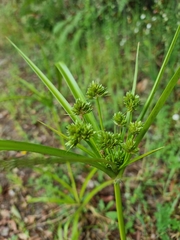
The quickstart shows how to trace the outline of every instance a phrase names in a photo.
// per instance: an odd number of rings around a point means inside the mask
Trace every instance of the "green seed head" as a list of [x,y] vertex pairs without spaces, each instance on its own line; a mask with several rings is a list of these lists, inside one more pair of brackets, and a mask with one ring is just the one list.
[[93,135],[94,133],[94,131],[91,124],[87,123],[80,122],[76,121],[76,122],[72,124],[67,127],[67,132],[69,139],[69,141],[65,144],[71,148],[77,145],[82,140],[88,141]]
[[86,94],[89,99],[92,99],[104,96],[107,96],[108,94],[107,90],[106,89],[103,85],[93,81],[89,87]]
[[135,146],[135,140],[134,142],[133,138],[128,139],[125,143],[120,144],[122,145],[121,146],[124,150],[126,152],[130,154],[134,154],[138,152],[139,149]]
[[92,108],[91,103],[87,102],[83,102],[82,100],[78,99],[77,98],[76,102],[73,107],[72,110],[75,114],[76,115],[82,116],[92,111]]
[[130,122],[129,128],[129,132],[134,135],[138,134],[141,130],[143,127],[143,123],[140,121],[136,121],[134,122]]
[[116,125],[121,126],[125,126],[127,121],[126,122],[126,118],[124,114],[120,112],[116,113],[115,113],[113,117],[113,120]]
[[112,149],[116,146],[121,144],[121,138],[120,134],[115,134],[111,132],[102,131],[98,133],[98,143],[101,150]]
[[125,106],[126,106],[127,110],[127,111],[132,112],[137,108],[140,102],[139,97],[138,95],[134,95],[130,92],[127,92],[125,97],[123,98]]

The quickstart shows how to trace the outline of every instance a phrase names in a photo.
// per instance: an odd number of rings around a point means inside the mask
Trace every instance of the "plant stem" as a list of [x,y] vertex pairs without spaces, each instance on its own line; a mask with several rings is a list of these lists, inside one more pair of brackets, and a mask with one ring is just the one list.
[[114,183],[115,198],[116,200],[116,206],[118,218],[118,225],[119,229],[120,237],[121,240],[126,240],[126,237],[125,228],[123,214],[122,206],[122,202],[120,189],[119,180],[115,180]]
[[80,200],[78,194],[76,185],[72,170],[71,166],[69,162],[67,162],[66,166],[67,164],[67,166],[69,177],[70,177],[72,186],[74,197],[77,203],[80,203]]
[[135,67],[134,78],[133,83],[132,94],[135,95],[136,88],[137,82],[138,68],[138,61],[139,49],[140,43],[138,43],[137,47],[136,58]]
[[97,107],[98,109],[99,119],[101,130],[104,130],[103,122],[102,117],[101,109],[100,105],[99,100],[100,99],[96,98]]

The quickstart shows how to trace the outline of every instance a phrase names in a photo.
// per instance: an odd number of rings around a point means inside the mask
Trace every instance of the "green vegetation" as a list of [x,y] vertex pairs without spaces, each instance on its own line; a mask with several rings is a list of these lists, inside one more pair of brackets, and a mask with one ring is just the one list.
[[[9,170],[15,167],[32,166],[39,164],[48,165],[43,168],[36,170],[41,173],[40,181],[36,181],[36,190],[45,189],[44,196],[27,198],[29,202],[40,202],[63,204],[65,212],[58,217],[56,230],[51,229],[55,234],[53,239],[80,239],[83,233],[76,230],[83,219],[83,214],[89,210],[97,217],[99,211],[112,219],[108,233],[110,237],[113,230],[117,228],[117,220],[114,209],[110,210],[112,202],[105,206],[101,200],[96,208],[89,203],[99,191],[114,182],[116,201],[121,239],[126,239],[125,235],[133,240],[138,232],[144,239],[153,234],[161,239],[169,239],[175,236],[178,240],[178,229],[176,209],[179,196],[176,192],[177,172],[179,168],[179,157],[178,142],[174,140],[179,138],[179,120],[171,117],[179,114],[178,89],[173,90],[179,80],[178,58],[179,44],[174,45],[178,40],[179,27],[170,47],[170,43],[178,22],[178,5],[175,9],[174,16],[170,15],[173,6],[166,3],[167,9],[163,8],[162,3],[158,1],[150,6],[140,6],[133,2],[125,1],[119,5],[115,2],[104,4],[103,0],[92,6],[89,1],[83,2],[79,1],[75,4],[61,3],[57,6],[51,6],[51,1],[43,1],[42,5],[32,0],[25,3],[14,4],[14,12],[21,14],[18,18],[23,29],[23,39],[15,40],[18,27],[15,20],[14,26],[16,31],[12,31],[12,38],[4,28],[5,34],[19,46],[24,42],[21,47],[22,52],[14,45],[22,56],[54,96],[57,101],[55,103],[51,94],[38,82],[36,77],[26,70],[18,58],[18,64],[24,68],[21,75],[18,66],[11,68],[13,83],[5,80],[3,84],[9,91],[9,97],[6,90],[2,95],[0,101],[4,103],[7,110],[15,120],[18,115],[25,116],[32,125],[40,119],[43,126],[39,126],[44,136],[50,130],[60,136],[55,139],[57,148],[39,146],[38,138],[25,131],[20,119],[14,123],[19,135],[18,139],[31,143],[8,141],[1,140],[0,150],[6,150],[25,151],[21,155],[26,154],[21,159],[15,158],[1,161],[1,167]],[[80,174],[87,171],[75,164],[75,173],[70,166],[71,162],[79,162],[88,164],[101,170],[112,178],[112,181],[93,168],[87,172],[81,187],[77,186],[76,172]],[[125,167],[144,157],[143,163],[141,167],[137,164],[138,170],[138,176],[131,179],[128,172],[123,176]],[[125,202],[124,216],[132,216],[132,218],[125,217],[126,233],[123,225],[121,197],[119,185],[119,180],[123,180]],[[64,163],[68,161],[67,168],[62,171],[59,178],[58,171],[53,170],[47,163]],[[98,178],[99,183],[92,190],[88,190],[88,181]],[[152,205],[151,199],[147,198],[148,188],[154,198],[161,193],[161,198]],[[135,72],[134,74],[135,50],[139,40],[142,46],[137,51]],[[51,157],[43,157],[37,154],[29,155],[27,151],[51,155]],[[75,80],[65,65],[58,60],[64,60],[74,74]],[[65,116],[61,107],[57,106],[58,101],[71,119],[73,123]],[[163,210],[167,212],[168,220],[162,223]],[[141,104],[139,107],[139,98],[135,93],[136,88],[141,96]],[[136,227],[136,223],[144,226],[142,232]],[[172,90],[173,92],[164,108],[162,108]],[[151,210],[158,201],[157,212]],[[33,62],[23,54],[26,50]],[[141,183],[137,187],[133,187],[133,181]],[[72,154],[72,150],[76,145],[79,150]],[[10,12],[12,6],[7,3],[6,7]],[[170,192],[170,186],[173,182],[175,187]],[[48,180],[47,184],[42,183],[46,176]],[[55,12],[61,7],[61,15]],[[158,184],[158,192],[152,189]],[[52,67],[54,62],[58,62],[56,68]],[[172,77],[169,82],[164,76]],[[155,154],[163,145],[165,148]],[[168,208],[172,201],[174,208]],[[151,125],[151,133],[146,134]],[[150,91],[148,99],[147,94],[144,90]],[[161,174],[161,181],[158,180],[158,174]],[[145,134],[145,140],[139,145]],[[34,29],[29,34],[25,31]],[[149,82],[149,87],[142,85]],[[68,86],[72,94],[69,96]],[[153,157],[149,157],[150,153],[154,153]],[[64,13],[69,9],[69,15]],[[29,51],[24,47],[29,45]],[[155,118],[161,109],[155,123]],[[28,184],[33,184],[31,178]],[[67,203],[73,206],[69,209]],[[168,227],[168,233],[163,232]],[[26,82],[27,77],[32,80]],[[133,88],[129,89],[133,81]],[[73,217],[69,217],[69,210]],[[105,227],[98,224],[98,228]],[[46,145],[51,145],[47,140]],[[67,85],[64,87],[64,79]],[[102,211],[103,205],[106,210]],[[54,181],[58,183],[55,187]],[[43,69],[44,74],[39,69]],[[87,97],[85,93],[87,88]]]

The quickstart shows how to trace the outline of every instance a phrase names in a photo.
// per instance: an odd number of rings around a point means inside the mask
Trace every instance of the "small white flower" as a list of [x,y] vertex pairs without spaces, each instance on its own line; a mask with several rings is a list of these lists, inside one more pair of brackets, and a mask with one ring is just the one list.
[[179,114],[174,114],[172,117],[172,118],[174,121],[178,121],[180,118]]
[[134,33],[138,33],[139,31],[138,27],[137,29],[136,27],[134,30]]
[[140,18],[142,19],[142,20],[146,18],[146,15],[145,14],[141,14]]
[[150,29],[152,25],[150,24],[152,23],[148,23],[146,26],[147,29]]
[[120,46],[123,46],[126,42],[127,41],[124,37],[120,42],[120,44],[119,42]]

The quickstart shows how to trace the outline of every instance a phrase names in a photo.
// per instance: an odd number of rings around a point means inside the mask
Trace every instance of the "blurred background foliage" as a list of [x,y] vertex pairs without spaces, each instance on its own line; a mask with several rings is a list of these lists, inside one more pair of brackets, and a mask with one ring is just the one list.
[[[136,47],[138,42],[140,42],[140,51],[138,80],[140,83],[140,94],[146,93],[146,91],[141,90],[141,86],[148,89],[154,82],[161,65],[163,58],[166,53],[178,24],[180,24],[180,5],[179,1],[155,0],[142,1],[138,0],[115,0],[111,1],[103,0],[93,1],[95,0],[60,1],[46,0],[40,1],[30,0],[14,2],[14,13],[24,38],[17,38],[16,34],[12,39],[17,44],[27,44],[30,51],[29,55],[38,65],[52,80],[58,86],[60,90],[66,94],[67,90],[53,64],[58,61],[64,61],[80,84],[84,91],[92,80],[99,80],[107,85],[110,93],[120,96],[119,101],[116,96],[113,103],[115,108],[122,107],[121,96],[130,88],[133,78]],[[163,88],[166,81],[166,76],[171,76],[178,64],[178,55],[177,53],[180,49],[179,40],[172,55],[161,86]],[[107,108],[105,112],[109,115],[112,112]]]
[[[171,1],[165,0],[150,0],[146,1],[134,0],[124,0],[120,1],[116,0],[109,1],[105,0],[88,0],[66,1],[44,0],[40,1],[34,0],[27,0],[25,1],[13,1],[13,13],[23,36],[27,31],[30,35],[30,43],[34,40],[38,49],[41,53],[37,58],[43,57],[41,63],[50,64],[62,60],[67,64],[75,76],[78,76],[79,81],[85,81],[84,88],[92,79],[99,78],[105,83],[109,78],[116,85],[117,81],[121,83],[123,88],[127,86],[132,80],[132,76],[134,69],[134,54],[138,42],[141,42],[140,67],[140,77],[148,76],[152,81],[156,76],[162,61],[164,54],[169,46],[170,42],[180,20],[180,4],[178,0]],[[177,58],[177,53],[171,59],[171,66],[176,66]],[[12,40],[24,41],[23,38],[18,38],[16,34]],[[53,70],[44,65],[45,69],[54,74]],[[126,81],[119,78],[123,77]]]

